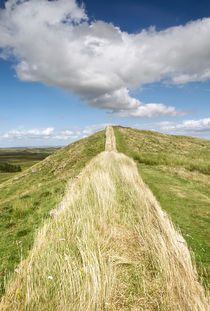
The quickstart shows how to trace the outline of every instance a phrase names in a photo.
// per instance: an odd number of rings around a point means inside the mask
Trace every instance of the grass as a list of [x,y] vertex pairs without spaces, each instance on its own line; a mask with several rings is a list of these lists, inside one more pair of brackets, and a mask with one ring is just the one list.
[[[44,159],[51,154],[53,154],[59,148],[0,148],[0,166],[4,163],[8,163],[12,165],[20,165],[20,166],[22,170],[23,171],[34,165],[40,161]],[[11,178],[12,178],[18,173],[12,172],[13,173],[5,172],[0,172],[0,184]]]
[[198,270],[200,277],[204,277],[204,283],[207,287],[210,279],[209,268],[210,241],[209,238],[210,234],[209,217],[210,193],[209,169],[210,165],[210,141],[190,137],[166,135],[151,131],[136,130],[130,128],[114,127],[118,151],[122,152],[131,157],[136,161],[139,171],[144,181],[152,191],[160,203],[162,208],[166,210],[172,220],[181,231],[189,246],[194,252]]
[[112,126],[108,125],[106,128],[106,138],[105,151],[116,151],[116,141],[113,128]]
[[41,311],[67,310],[76,311],[126,311],[130,310],[149,311],[159,310],[166,311],[195,311],[208,310],[203,291],[196,278],[186,245],[179,242],[179,236],[168,219],[162,212],[153,195],[143,182],[133,161],[124,155],[114,152],[103,152],[89,162],[83,171],[79,178],[67,187],[65,195],[69,205],[51,220],[47,221],[37,234],[33,248],[26,259],[18,266],[17,275],[10,281],[0,306],[4,310],[28,311],[26,310]]
[[[55,208],[57,204],[63,197],[67,181],[72,180],[78,175],[87,162],[99,153],[104,150],[105,138],[104,130],[89,137],[76,142],[61,149],[56,152],[42,161],[18,174],[0,185],[0,259],[0,289],[1,295],[5,290],[5,282],[10,276],[19,263],[21,258],[24,259],[27,255],[33,244],[34,240],[34,236],[37,230],[49,216],[49,211]],[[27,155],[30,160],[30,155]]]

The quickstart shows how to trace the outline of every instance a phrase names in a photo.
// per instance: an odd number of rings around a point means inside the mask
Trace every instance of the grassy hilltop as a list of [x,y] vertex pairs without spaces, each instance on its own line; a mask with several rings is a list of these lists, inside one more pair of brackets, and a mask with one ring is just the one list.
[[[40,226],[44,219],[49,218],[49,211],[57,206],[55,205],[62,200],[67,181],[76,177],[88,161],[100,152],[104,150],[105,136],[104,131],[95,134],[87,138],[80,140],[65,147],[59,150],[39,163],[20,173],[16,173],[14,177],[1,184],[0,185],[0,281],[0,293],[4,293],[4,281],[9,272],[12,272],[21,259],[19,258],[25,258],[33,244],[35,232]],[[6,158],[5,153],[2,152],[2,157]],[[24,154],[23,162],[25,162],[26,155]],[[13,151],[16,159],[18,155]],[[28,155],[31,164],[32,158]],[[34,159],[37,161],[37,154]],[[11,150],[9,150],[10,155],[11,157]],[[43,156],[42,152],[40,156]]]
[[[114,127],[118,151],[126,154],[134,159],[137,164],[140,174],[160,203],[162,208],[169,214],[173,222],[180,228],[182,233],[188,244],[194,252],[197,265],[200,275],[204,274],[205,282],[209,281],[210,243],[209,237],[210,233],[209,219],[210,205],[210,141],[196,138],[181,136],[167,135],[152,131],[148,131],[122,127]],[[202,271],[204,266],[206,271]]]
[[[0,304],[0,311],[115,311],[144,310],[179,311],[208,311],[208,303],[204,289],[198,281],[198,276],[190,255],[186,242],[161,207],[159,201],[182,232],[195,252],[201,275],[201,264],[207,265],[208,236],[204,229],[208,229],[205,221],[209,197],[208,160],[209,142],[190,138],[170,136],[148,131],[140,131],[127,128],[107,126],[105,142],[105,131],[98,133],[63,148],[49,157],[0,185],[2,237],[0,254],[3,259],[1,266],[2,286],[3,295]],[[4,289],[3,280],[15,267],[15,271],[8,280]],[[52,218],[48,218],[50,209]]]

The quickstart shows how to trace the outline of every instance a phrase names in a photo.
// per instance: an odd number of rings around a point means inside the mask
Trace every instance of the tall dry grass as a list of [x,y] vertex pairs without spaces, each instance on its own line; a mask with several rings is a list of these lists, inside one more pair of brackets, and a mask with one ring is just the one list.
[[152,194],[142,181],[138,173],[134,162],[125,156],[114,152],[104,152],[95,158],[87,167],[71,189],[69,196],[69,207],[43,227],[37,237],[33,250],[27,259],[20,264],[17,276],[8,286],[6,295],[1,304],[1,310],[131,310],[208,310],[207,303],[202,289],[197,280],[185,242],[174,229],[167,217],[161,210]]
[[203,289],[197,281],[197,274],[192,264],[188,249],[183,239],[174,229],[167,215],[163,213],[155,198],[139,176],[135,163],[129,158],[124,155],[114,152],[103,152],[91,161],[66,194],[67,207],[63,209],[39,231],[33,249],[26,260],[21,262],[17,272],[17,276],[8,284],[6,294],[0,305],[0,310],[32,311],[49,311],[53,310],[72,311],[129,310],[196,311],[208,311],[208,305]]

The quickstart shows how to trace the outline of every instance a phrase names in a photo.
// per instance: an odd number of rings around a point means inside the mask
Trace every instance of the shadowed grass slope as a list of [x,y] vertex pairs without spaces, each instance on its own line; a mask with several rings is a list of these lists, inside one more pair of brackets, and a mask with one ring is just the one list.
[[210,207],[210,177],[209,173],[210,163],[210,141],[190,137],[170,135],[166,135],[152,131],[148,131],[119,127],[114,127],[118,151],[122,152],[133,158],[136,162],[140,173],[143,179],[148,185],[160,203],[162,208],[166,210],[176,225],[180,228],[185,239],[194,252],[199,274],[204,276],[206,286],[209,280],[210,246],[210,242],[209,238],[210,234],[209,217]]
[[0,293],[4,293],[4,282],[20,261],[20,259],[25,257],[33,244],[34,234],[37,229],[43,222],[43,220],[49,217],[49,211],[55,208],[58,202],[60,202],[63,196],[67,181],[72,180],[78,175],[87,162],[99,153],[104,150],[105,140],[105,132],[101,131],[89,137],[76,142],[61,149],[49,157],[21,173],[17,174],[15,177],[0,185],[0,277],[1,283]]
[[76,181],[67,189],[66,196],[68,196],[69,207],[47,222],[37,235],[34,246],[28,257],[19,265],[17,275],[9,284],[0,306],[1,310],[32,311],[66,311],[135,310],[190,311],[208,310],[207,303],[202,289],[197,280],[186,245],[183,239],[174,229],[167,216],[163,213],[153,195],[143,182],[133,161],[124,155],[113,152],[103,152],[91,161]]

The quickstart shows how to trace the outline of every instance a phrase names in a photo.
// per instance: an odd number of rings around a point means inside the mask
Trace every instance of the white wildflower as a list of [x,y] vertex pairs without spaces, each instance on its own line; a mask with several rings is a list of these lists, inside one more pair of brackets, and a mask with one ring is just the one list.
[[52,276],[48,276],[48,279],[52,280],[54,278]]

